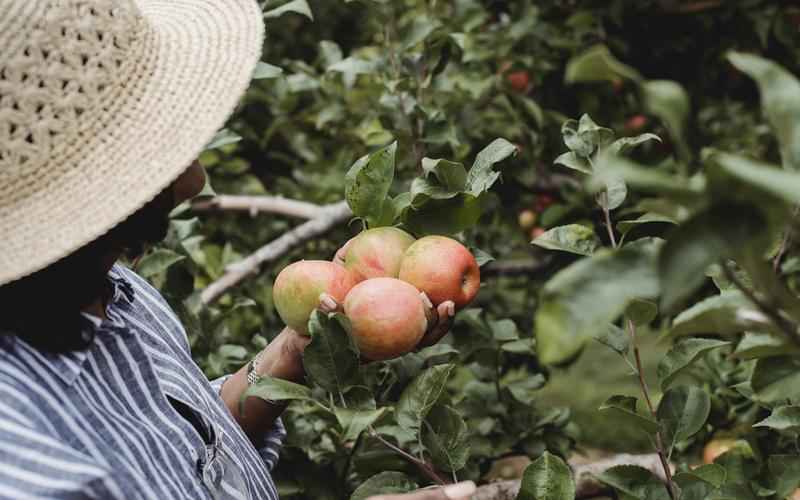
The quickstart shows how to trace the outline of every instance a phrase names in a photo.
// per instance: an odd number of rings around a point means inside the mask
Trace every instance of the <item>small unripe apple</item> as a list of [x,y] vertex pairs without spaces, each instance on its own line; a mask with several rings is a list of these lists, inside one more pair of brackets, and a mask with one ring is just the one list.
[[348,245],[344,258],[344,266],[352,275],[357,282],[372,278],[383,277],[397,278],[404,253],[415,241],[414,237],[402,230],[392,227],[380,227],[365,231],[356,236]]
[[630,133],[637,133],[643,130],[647,125],[649,121],[645,115],[638,114],[631,117],[626,121],[625,126],[625,130]]
[[519,70],[508,73],[506,78],[511,86],[515,91],[523,93],[528,91],[530,83],[530,77],[528,72],[523,70]]
[[703,451],[703,462],[706,464],[712,464],[716,458],[730,450],[736,445],[736,439],[715,439],[706,444]]
[[534,226],[537,220],[537,215],[533,210],[527,209],[519,213],[518,220],[519,226],[524,230],[528,230]]
[[427,236],[418,240],[408,248],[402,261],[399,278],[413,285],[421,291],[425,292],[434,305],[438,305],[448,300],[452,300],[458,310],[471,302],[477,294],[480,286],[480,270],[475,258],[466,247],[454,239],[442,236]]
[[360,282],[351,289],[344,301],[344,311],[351,324],[351,334],[363,358],[370,360],[385,360],[394,358],[409,352],[415,348],[425,333],[427,326],[425,307],[419,292],[414,286],[394,278],[374,278]]
[[286,325],[299,333],[308,334],[307,326],[311,313],[318,307],[321,293],[326,293],[332,296],[337,302],[341,303],[355,283],[350,273],[342,266],[333,262],[309,260],[296,262],[283,269],[276,278],[273,288],[273,300],[278,313],[281,318]]
[[537,226],[532,229],[530,234],[531,240],[534,240],[539,237],[547,231],[543,228]]

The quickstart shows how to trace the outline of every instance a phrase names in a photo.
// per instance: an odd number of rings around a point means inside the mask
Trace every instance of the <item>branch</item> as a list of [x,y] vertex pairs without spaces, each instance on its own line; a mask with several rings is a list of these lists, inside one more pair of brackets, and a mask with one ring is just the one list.
[[370,435],[387,447],[392,450],[410,463],[414,464],[427,478],[439,485],[445,485],[449,483],[436,473],[436,472],[428,463],[423,460],[421,460],[383,438],[372,426],[369,426]]
[[540,259],[524,258],[522,259],[513,259],[489,262],[481,268],[481,275],[485,277],[503,275],[507,276],[535,274],[546,268],[550,264],[549,259]]
[[319,214],[314,218],[304,223],[265,245],[249,256],[228,266],[224,275],[212,283],[201,292],[201,301],[204,306],[215,301],[226,292],[249,276],[258,272],[262,264],[278,259],[294,247],[318,236],[328,231],[335,226],[347,220],[353,215],[345,200],[337,203],[320,208]]
[[[621,454],[613,457],[585,464],[570,464],[573,471],[576,485],[576,499],[591,497],[609,491],[609,489],[593,477],[613,467],[620,465],[636,465],[648,469],[661,479],[665,480],[659,458],[656,454],[642,455],[635,455]],[[520,488],[520,480],[511,480],[491,483],[479,487],[476,493],[472,496],[472,500],[515,500]]]
[[193,211],[244,211],[254,216],[261,212],[275,213],[300,218],[311,219],[320,215],[324,209],[324,207],[311,203],[274,196],[219,195],[208,199],[193,200],[191,207]]

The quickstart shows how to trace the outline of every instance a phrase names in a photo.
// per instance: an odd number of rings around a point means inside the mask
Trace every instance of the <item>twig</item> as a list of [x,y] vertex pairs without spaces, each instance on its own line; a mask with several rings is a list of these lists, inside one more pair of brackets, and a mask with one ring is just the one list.
[[606,191],[600,195],[604,198],[602,203],[600,203],[604,214],[606,228],[611,242],[613,247],[617,248],[618,245],[613,229],[610,216],[610,211],[608,207],[608,197]]
[[[658,420],[656,409],[653,404],[649,394],[649,389],[644,376],[639,348],[637,340],[635,325],[632,320],[627,319],[627,325],[630,335],[633,349],[636,368],[641,389],[648,407],[654,419]],[[675,489],[670,466],[668,460],[664,447],[662,435],[660,429],[656,433],[656,451],[664,472],[666,481],[665,481],[669,495],[672,500],[677,500],[679,496]]]
[[756,296],[753,291],[746,287],[729,267],[725,261],[721,261],[720,265],[727,279],[740,291],[766,316],[795,343],[800,345],[800,336],[792,324],[782,317],[777,309],[773,307]]
[[781,242],[777,253],[773,260],[773,271],[777,273],[783,256],[791,240],[792,232],[792,222],[797,216],[800,211],[800,205],[794,207],[792,214],[792,218],[785,228]]
[[428,463],[417,458],[383,438],[371,425],[368,428],[370,435],[387,447],[414,465],[427,477],[435,483],[441,485],[445,485],[449,483],[441,477]]
[[192,202],[191,207],[193,211],[244,211],[254,216],[260,212],[274,213],[301,218],[310,219],[320,215],[324,207],[312,203],[274,196],[219,195],[208,199],[201,199]]
[[249,276],[257,273],[261,265],[279,258],[295,246],[322,234],[351,217],[352,213],[346,202],[342,201],[322,208],[318,216],[304,223],[265,245],[249,256],[227,267],[226,273],[203,290],[200,297],[202,304],[209,304],[215,301],[231,288],[235,286]]
[[[611,489],[596,480],[596,476],[615,466],[624,465],[636,465],[647,469],[657,475],[661,480],[665,480],[659,459],[656,454],[640,455],[632,455],[622,454],[610,458],[579,465],[570,464],[574,474],[576,486],[576,499],[581,499],[598,495],[609,491]],[[479,487],[476,493],[472,496],[472,500],[516,500],[520,487],[520,480],[511,480],[490,483]]]

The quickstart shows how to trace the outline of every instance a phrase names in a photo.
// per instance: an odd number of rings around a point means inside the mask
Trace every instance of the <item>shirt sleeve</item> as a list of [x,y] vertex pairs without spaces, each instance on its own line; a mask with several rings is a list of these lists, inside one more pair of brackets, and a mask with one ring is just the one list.
[[117,499],[130,498],[130,495],[125,495],[109,469],[97,463],[89,457],[67,446],[63,443],[28,425],[22,420],[14,418],[0,411],[0,498],[98,499]]
[[[262,442],[257,448],[258,453],[262,458],[270,471],[274,468],[279,458],[280,450],[286,437],[286,430],[281,418],[277,418],[273,426],[265,436]],[[233,375],[228,374],[210,381],[212,388],[220,395],[222,386],[227,379]]]

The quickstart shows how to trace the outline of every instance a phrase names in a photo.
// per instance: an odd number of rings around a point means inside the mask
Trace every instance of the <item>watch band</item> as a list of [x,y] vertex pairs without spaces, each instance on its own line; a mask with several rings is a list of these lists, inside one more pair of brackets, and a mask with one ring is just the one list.
[[253,385],[259,380],[259,376],[256,370],[258,366],[263,350],[254,356],[248,364],[247,369],[247,377],[248,387]]

